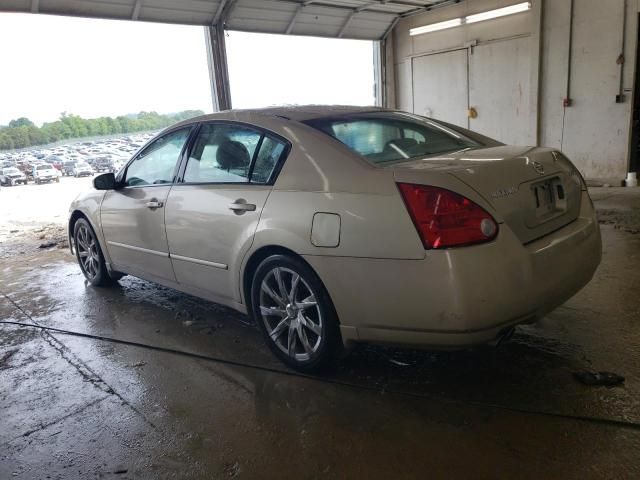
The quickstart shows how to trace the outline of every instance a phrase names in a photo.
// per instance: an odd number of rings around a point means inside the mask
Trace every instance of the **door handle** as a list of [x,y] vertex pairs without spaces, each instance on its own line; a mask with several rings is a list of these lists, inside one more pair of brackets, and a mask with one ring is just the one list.
[[248,211],[256,211],[256,205],[248,203],[243,199],[238,199],[228,207],[232,210],[238,214],[241,214]]
[[153,198],[145,204],[147,208],[152,209],[162,208],[163,206],[163,202],[156,200],[158,199]]

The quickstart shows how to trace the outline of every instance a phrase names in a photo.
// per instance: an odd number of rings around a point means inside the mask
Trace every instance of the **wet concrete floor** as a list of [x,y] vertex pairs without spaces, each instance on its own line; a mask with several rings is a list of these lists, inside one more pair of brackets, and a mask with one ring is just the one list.
[[[360,346],[336,370],[318,378],[305,378],[284,367],[271,355],[247,317],[220,306],[127,276],[117,288],[97,289],[87,286],[73,258],[64,249],[14,255],[0,263],[0,320],[35,324],[158,347],[163,350],[5,324],[0,325],[0,479],[13,478],[460,478],[638,478],[640,474],[640,237],[633,228],[640,196],[620,189],[595,189],[593,195],[603,214],[604,257],[595,278],[583,291],[535,325],[520,327],[512,340],[496,350],[485,349],[457,352],[436,352]],[[572,373],[584,370],[608,370],[625,376],[625,384],[615,388],[585,386],[575,380]]]

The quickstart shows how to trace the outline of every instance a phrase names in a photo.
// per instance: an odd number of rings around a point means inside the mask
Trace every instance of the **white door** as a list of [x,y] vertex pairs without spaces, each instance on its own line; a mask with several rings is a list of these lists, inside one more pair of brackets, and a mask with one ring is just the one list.
[[450,123],[466,128],[468,124],[467,116],[468,112],[467,100],[468,96],[467,73],[467,49],[453,51],[412,58],[413,84],[413,113]]
[[470,119],[470,129],[507,144],[520,145],[533,145],[536,141],[534,134],[535,130],[530,124],[530,37],[521,38],[494,42],[477,46],[471,49],[469,60],[469,105],[477,111],[477,117]]
[[214,296],[234,299],[237,295],[239,287],[237,276],[241,260],[251,244],[262,210],[271,190],[272,176],[286,149],[286,142],[259,130],[235,124],[214,122],[203,125],[191,149],[182,179],[171,189],[166,208],[166,229],[171,259],[177,282],[201,289]]

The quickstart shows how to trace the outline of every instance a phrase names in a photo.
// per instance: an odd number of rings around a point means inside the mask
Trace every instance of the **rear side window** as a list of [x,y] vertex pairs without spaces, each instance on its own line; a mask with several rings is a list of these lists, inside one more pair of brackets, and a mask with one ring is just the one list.
[[269,183],[276,167],[285,150],[285,143],[257,130],[241,125],[218,123],[212,123],[203,125],[191,149],[183,177],[183,183],[241,183],[264,184]]
[[400,161],[413,158],[453,152],[480,146],[477,142],[435,122],[411,115],[391,112],[355,115],[349,117],[325,118],[310,120],[305,123],[330,135],[375,164]]
[[251,179],[251,183],[267,183],[271,177],[279,160],[283,154],[285,149],[285,144],[271,137],[265,136],[263,139],[256,161],[253,168]]

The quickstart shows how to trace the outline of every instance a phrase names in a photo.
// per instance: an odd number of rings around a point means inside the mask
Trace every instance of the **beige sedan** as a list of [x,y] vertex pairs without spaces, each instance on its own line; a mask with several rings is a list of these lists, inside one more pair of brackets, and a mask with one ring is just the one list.
[[225,112],[192,119],[170,127],[149,142],[116,175],[109,173],[94,178],[95,189],[78,197],[70,207],[69,233],[80,267],[91,285],[108,285],[127,273],[250,313],[260,327],[271,350],[288,365],[308,372],[335,360],[344,347],[359,341],[450,348],[497,341],[509,335],[517,324],[533,322],[571,297],[590,281],[601,259],[601,238],[594,210],[582,177],[565,155],[554,149],[508,146],[465,129],[402,112],[356,107],[297,107]]

